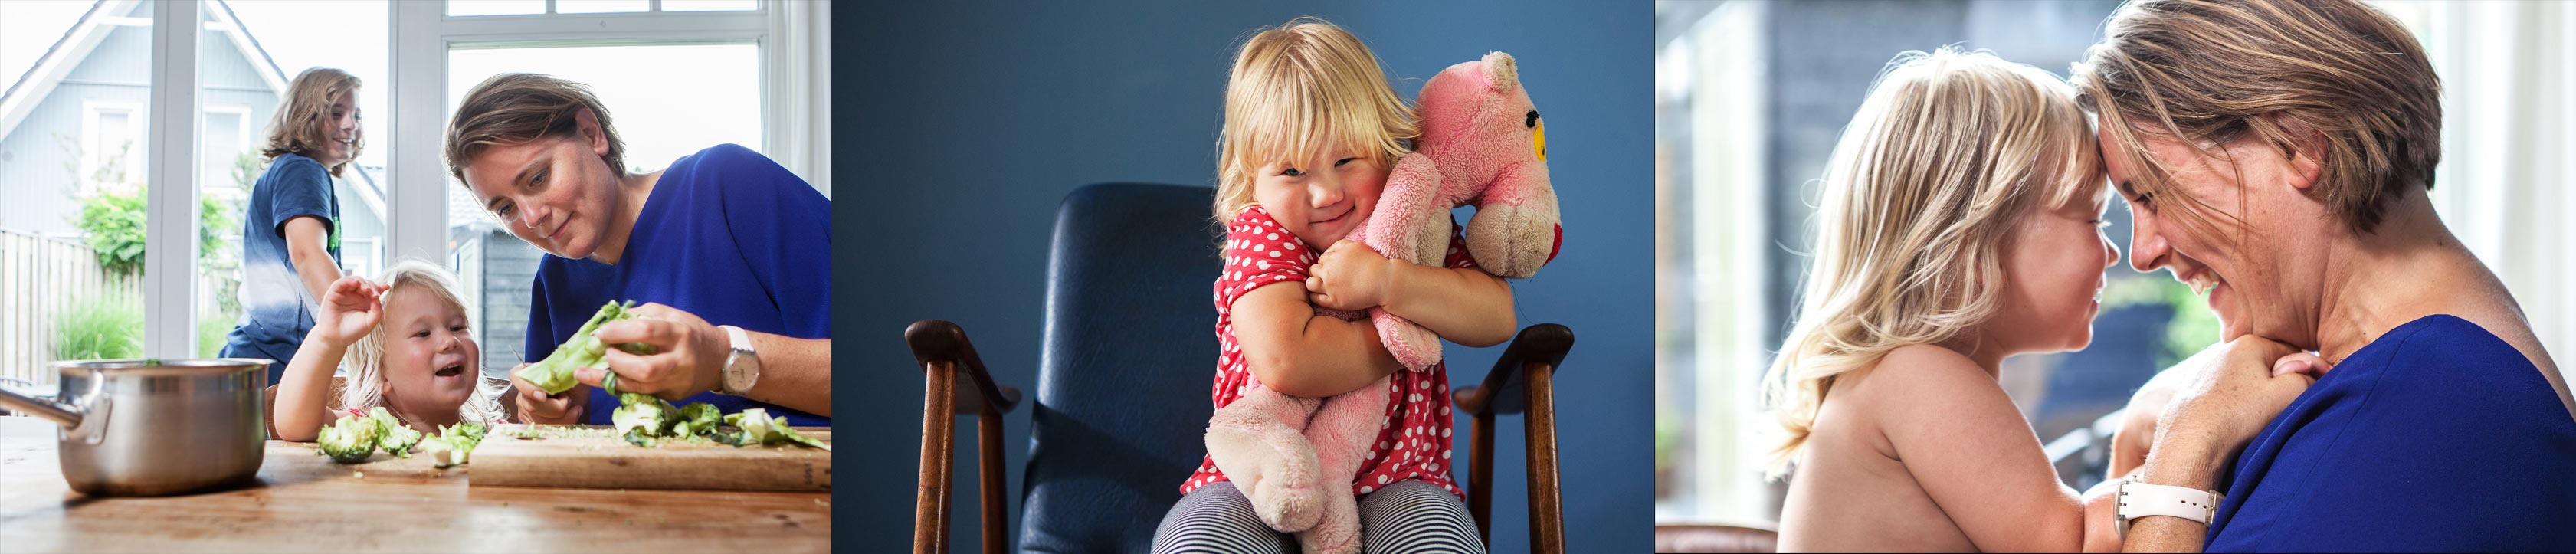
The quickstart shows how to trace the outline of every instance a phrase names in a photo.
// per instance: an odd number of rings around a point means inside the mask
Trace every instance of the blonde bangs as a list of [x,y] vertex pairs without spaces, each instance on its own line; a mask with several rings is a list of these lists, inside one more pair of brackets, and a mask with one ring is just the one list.
[[1406,142],[1419,134],[1410,108],[1391,90],[1375,56],[1352,35],[1317,18],[1298,18],[1281,27],[1262,30],[1251,37],[1240,50],[1228,83],[1218,163],[1220,170],[1215,218],[1224,219],[1252,202],[1252,183],[1262,165],[1273,163],[1297,164],[1345,152],[1370,157],[1386,168],[1408,150]]

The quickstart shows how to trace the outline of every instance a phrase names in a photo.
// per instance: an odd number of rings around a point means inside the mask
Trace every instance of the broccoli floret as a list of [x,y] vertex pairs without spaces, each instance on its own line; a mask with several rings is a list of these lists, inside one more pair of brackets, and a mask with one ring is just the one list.
[[612,422],[620,433],[631,437],[639,435],[646,438],[667,436],[669,431],[680,419],[679,411],[659,398],[641,394],[628,393],[618,396],[623,405],[611,412]]
[[379,426],[378,443],[387,453],[400,457],[408,457],[411,450],[424,438],[422,433],[402,423],[381,406],[370,409],[369,419]]
[[471,422],[462,422],[452,426],[440,426],[437,436],[429,437],[421,440],[419,445],[422,451],[433,459],[436,467],[448,467],[467,463],[470,453],[486,435],[487,429],[483,424]]
[[[629,311],[635,305],[632,301],[622,304],[612,301],[605,305],[589,320],[551,354],[541,361],[522,368],[519,372],[520,377],[549,394],[558,394],[575,386],[574,370],[583,367],[605,368],[602,358],[608,346],[591,335],[603,323],[640,317]],[[620,350],[639,355],[650,355],[656,350],[650,346],[638,343],[617,345]]]
[[319,453],[330,458],[335,462],[345,464],[362,462],[368,459],[377,446],[383,427],[372,418],[348,415],[320,429],[317,438]]

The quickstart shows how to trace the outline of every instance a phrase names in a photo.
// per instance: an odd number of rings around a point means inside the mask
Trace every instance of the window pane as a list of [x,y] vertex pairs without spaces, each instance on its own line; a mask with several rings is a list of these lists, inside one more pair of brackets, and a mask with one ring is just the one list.
[[92,10],[92,4],[0,2],[0,69],[12,78],[1,104],[17,111],[15,123],[0,128],[0,211],[0,385],[50,391],[56,375],[48,365],[53,360],[134,357],[143,355],[143,295],[140,286],[145,230],[145,123],[149,114],[153,6],[133,3],[113,10]]
[[[271,122],[289,107],[291,81],[310,67],[338,68],[360,80],[354,101],[359,155],[331,179],[328,209],[336,212],[326,244],[336,245],[338,271],[374,278],[384,265],[382,247],[388,215],[385,162],[397,136],[376,110],[385,105],[388,64],[387,2],[312,2],[300,0],[230,0],[205,4],[210,27],[200,41],[200,72],[205,82],[200,194],[211,216],[203,216],[207,244],[199,254],[196,315],[200,355],[219,354],[228,335],[263,307],[297,302],[304,285],[279,253],[277,213],[251,209],[254,200],[268,199],[257,186],[272,164],[263,154],[273,132]],[[269,354],[291,357],[292,351]],[[302,332],[289,330],[300,341]]]
[[447,0],[447,15],[452,16],[518,15],[539,14],[546,13],[544,0]]
[[644,0],[557,0],[556,13],[626,13],[647,11],[650,5]]
[[[724,142],[763,151],[757,45],[716,44],[451,50],[449,54],[448,107],[459,104],[465,92],[491,76],[507,72],[532,72],[553,75],[588,85],[611,114],[614,127],[626,145],[625,164],[633,172],[657,171],[678,158]],[[543,253],[517,237],[485,211],[473,195],[451,180],[449,190],[450,254],[471,302],[476,302],[485,322],[478,327],[487,371],[503,371],[515,364],[524,350],[525,324],[534,269]]]
[[669,12],[696,11],[750,11],[758,8],[756,0],[664,0],[662,4],[662,11]]

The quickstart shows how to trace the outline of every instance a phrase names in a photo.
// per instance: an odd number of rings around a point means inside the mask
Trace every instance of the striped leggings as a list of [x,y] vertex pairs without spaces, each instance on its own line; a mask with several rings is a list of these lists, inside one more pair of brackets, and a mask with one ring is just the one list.
[[[1463,502],[1442,488],[1419,481],[1401,481],[1360,498],[1357,505],[1363,553],[1482,553],[1486,551]],[[1200,487],[1182,499],[1164,518],[1155,536],[1154,554],[1204,553],[1237,554],[1286,554],[1300,550],[1294,537],[1273,531],[1257,517],[1249,500],[1230,482],[1220,482]]]

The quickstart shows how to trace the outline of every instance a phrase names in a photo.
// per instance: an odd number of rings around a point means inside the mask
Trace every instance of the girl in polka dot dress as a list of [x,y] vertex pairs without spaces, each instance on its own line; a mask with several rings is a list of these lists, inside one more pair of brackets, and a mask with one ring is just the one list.
[[[1491,346],[1507,340],[1515,328],[1510,289],[1503,280],[1475,268],[1455,232],[1444,268],[1386,259],[1361,243],[1342,240],[1369,218],[1391,168],[1416,133],[1415,117],[1391,90],[1372,53],[1352,35],[1321,20],[1302,19],[1254,35],[1240,50],[1228,87],[1215,215],[1225,221],[1224,270],[1213,286],[1221,354],[1210,395],[1219,411],[1206,433],[1211,455],[1180,487],[1186,497],[1169,513],[1157,535],[1157,551],[1270,549],[1284,547],[1291,532],[1303,552],[1404,552],[1435,548],[1482,551],[1451,473],[1451,415],[1445,366],[1407,372],[1382,345],[1364,310],[1380,306],[1464,346]],[[1333,410],[1335,401],[1382,405],[1383,409]]]

